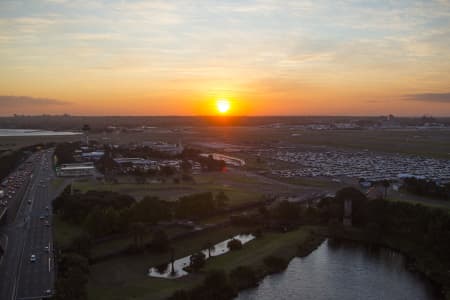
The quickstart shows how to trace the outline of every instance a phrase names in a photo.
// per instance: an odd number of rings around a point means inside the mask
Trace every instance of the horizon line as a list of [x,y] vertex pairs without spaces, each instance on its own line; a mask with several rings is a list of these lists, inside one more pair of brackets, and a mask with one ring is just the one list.
[[443,118],[450,118],[450,115],[434,115],[430,114],[412,115],[398,115],[390,113],[386,114],[360,115],[344,115],[346,114],[326,115],[315,114],[307,115],[83,115],[63,113],[64,114],[29,114],[31,115],[24,114],[0,115],[0,118],[32,117],[83,117],[100,118],[115,117],[119,118],[130,117],[168,118],[218,118],[222,119],[231,118],[259,118],[264,117],[268,118],[273,117],[281,118],[304,117],[366,117],[370,118],[377,117],[384,117],[392,115],[392,116],[400,118],[420,118],[424,117]]

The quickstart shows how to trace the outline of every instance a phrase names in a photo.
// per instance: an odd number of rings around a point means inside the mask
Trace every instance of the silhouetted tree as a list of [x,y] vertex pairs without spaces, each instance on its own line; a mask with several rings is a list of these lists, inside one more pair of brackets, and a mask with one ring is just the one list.
[[241,241],[237,239],[233,239],[228,242],[227,246],[230,251],[233,251],[242,249],[243,246]]
[[135,222],[130,225],[130,231],[133,237],[135,250],[136,249],[141,249],[143,245],[143,238],[145,231],[145,225],[141,222]]
[[198,252],[190,256],[190,268],[195,271],[197,271],[201,269],[205,264],[206,260],[205,254],[202,252]]

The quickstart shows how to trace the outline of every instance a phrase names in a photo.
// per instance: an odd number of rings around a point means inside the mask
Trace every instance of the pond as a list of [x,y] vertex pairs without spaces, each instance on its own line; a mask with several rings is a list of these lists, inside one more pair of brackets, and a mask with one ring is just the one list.
[[[157,267],[153,267],[149,269],[148,276],[152,277],[172,279],[179,278],[190,274],[183,269],[190,265],[190,256],[185,257],[181,258],[174,261],[174,272],[172,272],[170,264],[168,263]],[[222,255],[230,251],[227,246],[228,242],[234,239],[238,239],[243,245],[255,239],[255,236],[251,234],[241,234],[235,236],[231,238],[216,244],[212,247],[210,251],[206,249],[201,251],[205,254],[207,260],[209,257],[209,252],[211,252],[211,257],[218,256]]]
[[377,300],[381,299],[400,300],[407,299],[424,300],[441,299],[440,292],[419,274],[409,271],[406,266],[406,259],[402,254],[385,248],[375,247],[368,247],[361,244],[345,241],[327,240],[317,249],[305,258],[296,258],[291,261],[287,269],[282,273],[268,276],[255,288],[241,292],[235,300],[270,300],[274,299],[331,300],[354,299]]

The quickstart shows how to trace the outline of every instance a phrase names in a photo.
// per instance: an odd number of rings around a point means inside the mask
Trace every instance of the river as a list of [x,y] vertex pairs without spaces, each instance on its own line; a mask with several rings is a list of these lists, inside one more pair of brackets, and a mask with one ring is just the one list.
[[407,270],[404,256],[397,252],[385,248],[369,247],[357,243],[329,240],[323,243],[320,247],[304,258],[294,258],[284,272],[266,277],[257,288],[246,290],[240,293],[236,300],[281,300],[290,299],[313,300],[342,300],[353,299],[376,300],[384,299],[395,300],[427,300],[442,299],[437,289],[428,282],[420,275]]
[[0,137],[15,137],[36,136],[59,136],[74,135],[78,135],[82,133],[80,132],[71,132],[57,131],[53,131],[34,129],[0,129]]

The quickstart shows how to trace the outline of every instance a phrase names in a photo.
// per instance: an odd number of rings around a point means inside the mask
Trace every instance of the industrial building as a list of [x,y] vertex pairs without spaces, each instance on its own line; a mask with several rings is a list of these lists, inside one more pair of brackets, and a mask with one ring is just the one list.
[[89,163],[79,163],[67,164],[63,164],[56,168],[56,172],[57,176],[66,177],[74,177],[87,176],[91,176],[95,175],[95,168],[93,163],[87,162]]

